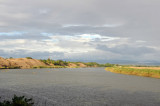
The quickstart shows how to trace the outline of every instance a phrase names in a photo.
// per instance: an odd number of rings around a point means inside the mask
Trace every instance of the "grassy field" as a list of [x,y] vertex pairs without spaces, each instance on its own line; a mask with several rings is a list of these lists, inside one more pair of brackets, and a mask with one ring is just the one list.
[[116,66],[114,67],[108,67],[107,66],[106,71],[110,71],[111,72],[125,74],[130,75],[134,75],[143,76],[147,77],[160,78],[160,67],[137,67],[131,66],[133,67],[120,66]]

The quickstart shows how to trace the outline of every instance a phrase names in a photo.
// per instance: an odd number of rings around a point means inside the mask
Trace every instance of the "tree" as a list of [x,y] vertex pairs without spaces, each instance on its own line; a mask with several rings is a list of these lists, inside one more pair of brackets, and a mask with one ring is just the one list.
[[25,57],[28,59],[32,59],[32,57]]
[[15,95],[14,96],[12,99],[12,101],[8,101],[4,100],[5,101],[0,102],[0,106],[33,106],[34,104],[34,103],[31,98],[27,99],[29,98],[25,98],[25,96],[19,96],[19,97]]

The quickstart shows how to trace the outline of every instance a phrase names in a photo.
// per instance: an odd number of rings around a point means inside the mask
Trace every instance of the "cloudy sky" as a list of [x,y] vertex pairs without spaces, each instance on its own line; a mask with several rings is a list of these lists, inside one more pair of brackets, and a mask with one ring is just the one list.
[[160,0],[0,0],[0,56],[5,57],[14,57],[16,58],[30,56],[34,58],[41,59],[47,58],[68,60],[77,61],[86,61],[107,62],[124,63],[134,62],[139,63],[160,62],[160,17]]

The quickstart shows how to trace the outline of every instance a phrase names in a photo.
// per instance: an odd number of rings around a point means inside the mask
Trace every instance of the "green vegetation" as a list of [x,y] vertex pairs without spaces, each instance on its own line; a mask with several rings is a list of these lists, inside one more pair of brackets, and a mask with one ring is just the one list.
[[8,66],[10,67],[6,66],[2,66],[4,67],[0,67],[0,69],[20,69],[20,67],[16,66]]
[[[15,61],[9,60],[2,60],[7,62],[5,63],[7,64],[1,65],[0,64],[0,69],[19,69],[23,67],[20,65],[25,65],[27,64],[32,66],[29,67],[34,68],[73,68],[88,67],[111,67],[116,65],[108,63],[104,64],[100,64],[95,62],[73,62],[61,60],[54,60],[49,58],[47,59],[40,59],[41,62],[36,61],[32,62],[34,61],[28,61],[23,59],[23,58],[20,60],[20,57],[19,59],[15,59],[11,57],[8,59],[12,59]],[[19,62],[20,61],[25,61],[24,62],[24,64],[19,65],[18,61]],[[32,60],[34,58],[30,57],[26,57],[26,59],[28,59]],[[30,64],[34,63],[33,65]],[[29,68],[28,65],[27,68]],[[10,62],[9,64],[7,63]],[[39,64],[41,65],[36,65]],[[17,65],[16,63],[17,62]],[[41,63],[42,62],[44,63]],[[11,64],[12,63],[14,64]],[[36,67],[33,67],[34,66]]]
[[[47,59],[40,59],[41,62],[39,63],[37,60],[37,63],[36,62],[35,60],[34,63],[35,65],[30,65],[33,63],[33,61],[22,60],[24,59],[22,57],[21,61],[25,61],[23,62],[25,63],[21,65],[26,65],[27,64],[32,66],[29,67],[34,68],[73,68],[88,67],[111,67],[116,65],[114,64],[107,63],[105,64],[101,64],[94,62],[73,62],[61,60],[54,60],[49,58]],[[8,60],[4,60],[2,61],[7,61],[6,64],[2,65],[0,65],[0,69],[18,69],[23,67],[20,65],[19,65],[18,61],[19,61],[21,60],[19,59],[14,59],[14,61]],[[26,57],[26,59],[28,59],[32,60],[34,58],[30,57]],[[16,64],[16,61],[18,65],[14,65]],[[8,65],[7,62],[10,62]],[[36,65],[37,64],[40,64],[41,65]],[[9,58],[12,59],[12,57]],[[14,62],[13,63],[13,64],[10,63]],[[29,68],[28,66],[27,68]],[[42,62],[44,63],[41,63]],[[34,66],[36,67],[33,67]]]
[[150,68],[146,67],[141,68],[133,67],[117,66],[115,67],[107,67],[106,70],[111,72],[124,74],[133,75],[143,76],[147,77],[160,78],[160,69],[156,69],[151,67]]
[[53,60],[49,58],[47,60],[43,59],[41,59],[41,61],[48,65],[53,64],[59,66],[67,66],[69,62],[68,62],[61,60]]
[[99,67],[108,67],[119,66],[118,64],[113,64],[107,63],[105,64],[99,64]]
[[9,57],[9,59],[13,59],[13,57]]
[[84,64],[90,67],[98,67],[100,65],[98,63],[94,62],[89,62]]
[[34,66],[36,67],[32,67],[35,68],[66,68],[66,66]]
[[111,67],[116,65],[114,64],[107,63],[105,64],[101,64],[94,62],[86,62],[88,63],[80,62],[74,62],[59,60],[53,60],[49,58],[47,60],[45,59],[41,59],[41,61],[47,65],[51,65],[54,64],[56,66],[61,66],[66,67],[70,64],[68,63],[72,63],[78,66],[74,67],[77,68],[81,65],[78,63],[81,63],[87,66],[88,67]]
[[1,102],[0,101],[0,106],[33,106],[34,104],[34,103],[31,98],[27,99],[29,98],[25,98],[25,96],[17,96],[15,94],[11,101],[7,100],[5,100]]
[[31,57],[25,57],[28,59],[34,59]]
[[89,62],[84,64],[88,65],[86,66],[93,67],[109,67],[118,66],[116,64],[112,64],[108,63],[104,64],[99,64],[95,62]]

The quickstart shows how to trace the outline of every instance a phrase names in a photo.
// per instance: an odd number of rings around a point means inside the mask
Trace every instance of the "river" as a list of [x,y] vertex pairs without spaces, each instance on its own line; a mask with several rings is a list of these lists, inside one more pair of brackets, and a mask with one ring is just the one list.
[[11,98],[14,94],[19,95],[24,95],[28,97],[33,97],[36,106],[94,106],[160,106],[160,79],[151,78],[119,74],[117,74],[105,71],[104,68],[62,68],[60,69],[18,69],[0,70],[0,95],[2,100]]

